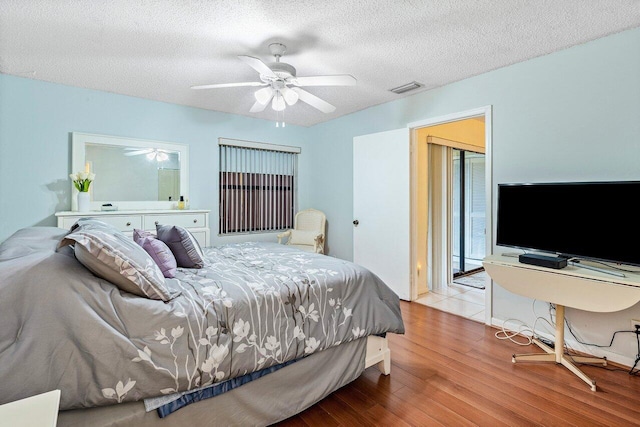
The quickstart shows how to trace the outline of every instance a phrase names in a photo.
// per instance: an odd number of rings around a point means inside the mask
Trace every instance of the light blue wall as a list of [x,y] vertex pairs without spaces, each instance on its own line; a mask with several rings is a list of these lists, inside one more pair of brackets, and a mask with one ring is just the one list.
[[[299,208],[309,207],[308,194],[309,176],[304,173],[308,159],[307,140],[308,128],[292,126],[276,128],[274,122],[221,113],[33,80],[0,74],[0,242],[22,227],[37,225],[56,225],[55,211],[70,210],[70,133],[75,131],[189,144],[190,153],[190,201],[192,208],[211,209],[211,226],[213,239],[217,239],[217,145],[218,137],[235,138],[297,146],[301,146],[299,185]],[[274,236],[262,236],[267,240]]]
[[493,144],[494,182],[523,181],[604,179],[640,179],[640,29],[635,29],[542,57],[507,67],[426,92],[374,107],[312,127],[313,180],[310,189],[316,208],[325,210],[331,223],[328,238],[332,254],[352,260],[352,138],[356,136],[404,127],[412,122],[489,105],[493,105]]
[[[493,183],[514,182],[592,180],[640,180],[640,29],[634,29],[532,60],[507,67],[396,101],[367,109],[311,128],[313,135],[310,149],[313,159],[310,191],[315,207],[325,211],[330,223],[328,238],[331,254],[352,259],[352,140],[354,136],[405,127],[408,123],[489,105],[493,105]],[[585,341],[607,344],[614,330],[630,328],[630,318],[640,318],[640,305],[622,312],[610,314],[595,314],[568,310],[568,315]],[[512,294],[497,286],[493,294],[494,316],[499,319],[515,318],[532,324],[535,318],[531,301]],[[617,360],[632,363],[635,352],[630,336],[615,342],[612,351],[627,358]],[[630,204],[639,195],[630,195],[621,204]],[[544,305],[540,305],[537,315],[545,315]]]

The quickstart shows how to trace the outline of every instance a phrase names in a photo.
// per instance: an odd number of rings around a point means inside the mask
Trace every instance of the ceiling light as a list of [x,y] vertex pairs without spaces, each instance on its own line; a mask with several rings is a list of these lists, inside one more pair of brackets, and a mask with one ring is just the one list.
[[168,160],[169,156],[166,153],[162,152],[158,152],[157,157],[156,155],[156,160],[160,162],[162,162]]
[[397,87],[392,89],[389,90],[394,93],[399,94],[404,93],[409,91],[417,89],[424,86],[424,85],[415,81],[408,83]]
[[298,101],[299,97],[298,93],[292,90],[285,86],[281,89],[281,93],[284,98],[284,99],[289,106],[293,105]]
[[146,156],[148,160],[153,160],[156,156],[156,152],[154,151],[147,153]]
[[282,97],[280,93],[273,97],[272,106],[272,108],[276,111],[283,111],[286,107],[285,102],[283,96]]
[[269,101],[273,95],[273,91],[271,87],[266,87],[256,91],[254,95],[257,101],[261,104],[266,105]]

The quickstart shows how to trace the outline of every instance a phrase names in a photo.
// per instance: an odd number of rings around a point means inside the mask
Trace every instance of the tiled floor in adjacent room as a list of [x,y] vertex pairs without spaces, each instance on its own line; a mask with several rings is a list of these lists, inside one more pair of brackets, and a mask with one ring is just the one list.
[[484,323],[485,319],[485,290],[462,285],[454,283],[445,288],[437,289],[419,297],[415,302],[476,321]]

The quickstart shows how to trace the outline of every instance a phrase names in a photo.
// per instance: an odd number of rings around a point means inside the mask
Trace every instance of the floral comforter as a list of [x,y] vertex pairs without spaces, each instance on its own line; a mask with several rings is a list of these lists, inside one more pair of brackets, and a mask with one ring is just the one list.
[[180,269],[175,284],[183,293],[167,303],[124,293],[110,283],[96,277],[78,262],[69,248],[55,252],[55,246],[67,231],[53,227],[32,227],[20,231],[0,245],[0,395],[0,404],[53,389],[61,389],[61,409],[100,406],[185,391],[233,378],[302,357],[367,335],[404,332],[398,297],[373,273],[353,263],[322,255],[304,252],[282,245],[267,243],[242,243],[204,249],[209,263],[202,269]]

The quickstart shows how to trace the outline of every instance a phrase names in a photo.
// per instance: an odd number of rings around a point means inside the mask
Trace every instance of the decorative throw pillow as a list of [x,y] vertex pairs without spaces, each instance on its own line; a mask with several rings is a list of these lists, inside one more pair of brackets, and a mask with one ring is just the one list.
[[107,225],[98,221],[87,224],[81,224],[66,236],[61,246],[73,244],[76,258],[88,269],[96,275],[112,283],[121,289],[136,295],[158,300],[168,301],[179,295],[182,291],[169,288],[160,269],[148,253],[131,239]]
[[[100,230],[106,233],[117,234],[122,234],[122,232],[114,226],[112,225],[91,217],[79,218],[73,225],[72,225],[68,234],[80,230]],[[59,242],[58,248],[74,244],[74,240],[67,240],[66,236]]]
[[315,239],[321,232],[318,230],[313,231],[309,231],[297,230],[293,229],[290,236],[289,240],[289,244],[296,245],[314,245]]
[[159,267],[165,278],[174,278],[177,267],[177,262],[172,252],[166,244],[160,240],[152,233],[137,229],[134,229],[133,236],[134,241],[144,249],[151,257]]
[[165,243],[171,250],[177,262],[178,267],[189,268],[202,268],[205,264],[205,257],[198,242],[192,234],[184,227],[157,224],[156,228],[157,238]]

